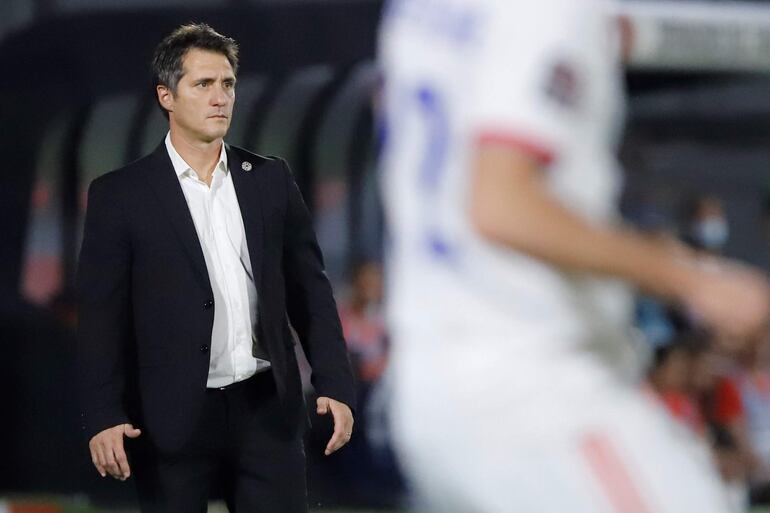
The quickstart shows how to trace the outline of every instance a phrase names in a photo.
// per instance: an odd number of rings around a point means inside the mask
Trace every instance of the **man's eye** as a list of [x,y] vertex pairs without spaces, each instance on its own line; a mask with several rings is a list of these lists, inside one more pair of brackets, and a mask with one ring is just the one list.
[[205,88],[208,86],[208,83],[204,82],[200,82],[199,84],[198,82],[198,86]]

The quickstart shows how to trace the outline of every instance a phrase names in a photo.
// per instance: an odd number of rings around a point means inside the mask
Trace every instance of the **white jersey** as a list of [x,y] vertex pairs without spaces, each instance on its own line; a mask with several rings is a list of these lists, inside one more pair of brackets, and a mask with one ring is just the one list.
[[[619,345],[618,334],[627,329],[630,300],[627,291],[611,280],[569,273],[484,239],[472,228],[468,212],[472,180],[470,163],[476,144],[490,142],[515,146],[539,160],[551,193],[566,207],[590,222],[612,223],[620,183],[614,152],[623,101],[618,46],[607,0],[402,0],[391,2],[385,12],[380,41],[380,59],[385,78],[384,113],[383,185],[391,234],[388,292],[390,321],[395,330],[443,332],[452,337],[502,336],[526,350],[558,350],[578,344]],[[446,342],[426,336],[426,344]]]
[[[546,513],[683,512],[724,513],[728,511],[705,447],[688,436],[634,384],[617,379],[627,368],[629,294],[615,282],[562,270],[484,239],[472,228],[468,212],[472,179],[471,159],[479,143],[510,144],[539,160],[549,191],[564,206],[590,223],[613,223],[619,183],[613,152],[622,102],[616,43],[607,0],[396,0],[386,9],[381,36],[381,63],[385,74],[383,184],[391,233],[388,267],[388,308],[394,343],[391,371],[393,396],[391,411],[395,446],[416,493],[432,511],[502,513],[513,511]],[[689,476],[685,487],[678,476]]]

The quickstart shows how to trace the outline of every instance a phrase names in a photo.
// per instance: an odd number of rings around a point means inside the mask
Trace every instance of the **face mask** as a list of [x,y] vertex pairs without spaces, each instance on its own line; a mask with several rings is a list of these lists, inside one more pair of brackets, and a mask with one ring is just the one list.
[[719,217],[712,217],[698,222],[694,227],[693,233],[695,240],[701,244],[705,248],[711,250],[721,249],[727,242],[729,235],[729,228],[726,220]]

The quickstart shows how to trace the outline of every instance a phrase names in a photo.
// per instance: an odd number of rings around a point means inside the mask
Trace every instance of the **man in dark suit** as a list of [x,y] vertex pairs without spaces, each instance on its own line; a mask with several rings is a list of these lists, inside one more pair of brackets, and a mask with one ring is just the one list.
[[79,320],[78,349],[82,420],[94,464],[101,475],[126,480],[133,469],[143,512],[204,513],[211,483],[222,480],[229,510],[241,512],[290,513],[307,511],[302,435],[307,422],[289,320],[295,330],[313,368],[312,381],[318,393],[317,412],[333,416],[335,430],[324,452],[328,455],[346,444],[352,433],[353,381],[334,301],[307,209],[284,160],[262,157],[222,142],[232,118],[238,57],[236,43],[205,25],[189,25],[178,28],[158,45],[153,62],[158,101],[169,120],[169,134],[153,153],[91,183],[78,275]]

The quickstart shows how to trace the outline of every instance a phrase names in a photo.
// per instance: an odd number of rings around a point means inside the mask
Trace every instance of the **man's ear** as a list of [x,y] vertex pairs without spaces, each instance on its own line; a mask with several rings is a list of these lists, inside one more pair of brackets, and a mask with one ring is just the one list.
[[174,111],[173,110],[173,93],[170,88],[164,85],[156,85],[156,91],[159,103],[165,109],[170,112]]

